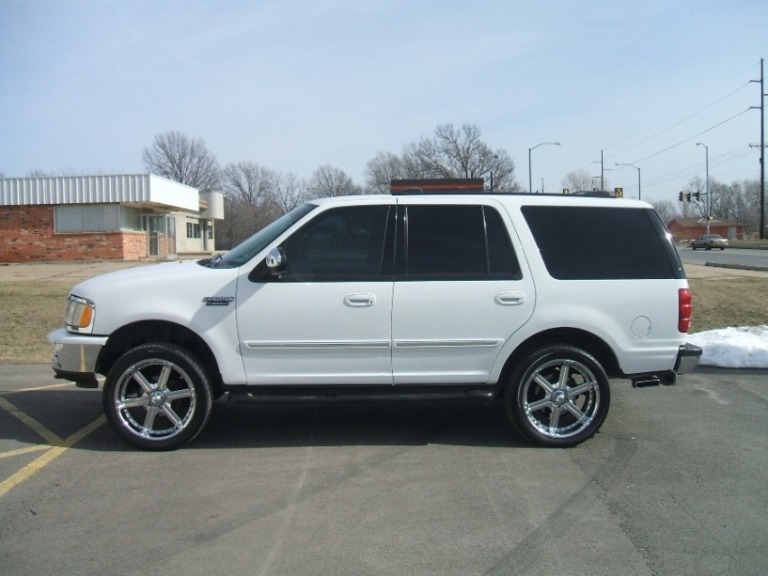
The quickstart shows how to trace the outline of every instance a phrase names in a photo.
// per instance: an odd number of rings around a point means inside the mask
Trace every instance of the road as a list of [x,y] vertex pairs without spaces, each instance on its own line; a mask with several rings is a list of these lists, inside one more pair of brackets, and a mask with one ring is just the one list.
[[768,250],[742,249],[709,250],[697,249],[695,251],[688,247],[677,246],[684,264],[698,264],[703,265],[709,263],[755,267],[764,268],[768,271]]
[[99,390],[84,390],[53,380],[47,366],[0,366],[0,573],[17,575],[60,574],[137,575],[141,574],[382,575],[708,575],[768,573],[768,497],[764,486],[768,469],[768,371],[696,370],[674,386],[634,390],[624,381],[612,381],[612,407],[599,435],[574,449],[540,449],[527,445],[511,430],[500,410],[452,405],[382,405],[260,406],[216,402],[211,423],[193,445],[172,453],[143,453],[128,448],[103,424]]

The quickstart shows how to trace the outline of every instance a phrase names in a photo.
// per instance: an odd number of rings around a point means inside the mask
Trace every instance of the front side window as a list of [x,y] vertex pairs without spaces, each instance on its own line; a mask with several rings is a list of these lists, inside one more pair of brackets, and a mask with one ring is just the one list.
[[232,268],[241,266],[265,248],[273,241],[318,206],[308,203],[296,208],[271,223],[226,253],[215,259],[200,261],[206,265],[219,268]]
[[335,208],[325,211],[309,222],[286,240],[281,247],[286,257],[286,271],[279,277],[283,281],[303,282],[356,281],[374,281],[391,279],[391,276],[382,274],[385,241],[389,209],[389,205],[377,205]]

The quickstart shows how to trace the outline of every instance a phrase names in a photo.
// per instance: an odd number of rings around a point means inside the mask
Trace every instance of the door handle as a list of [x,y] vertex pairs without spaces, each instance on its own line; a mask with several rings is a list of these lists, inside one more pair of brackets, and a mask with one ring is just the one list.
[[376,297],[375,294],[369,293],[355,293],[347,295],[344,299],[344,303],[348,306],[355,307],[369,307],[374,305],[376,301]]
[[526,293],[519,291],[508,291],[499,293],[495,297],[495,302],[498,304],[508,306],[516,306],[524,304],[526,300]]

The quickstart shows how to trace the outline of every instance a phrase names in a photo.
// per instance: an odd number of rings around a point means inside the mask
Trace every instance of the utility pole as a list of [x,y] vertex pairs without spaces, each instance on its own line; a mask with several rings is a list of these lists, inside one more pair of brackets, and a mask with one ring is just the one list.
[[711,204],[709,188],[709,161],[708,146],[700,142],[695,144],[705,147],[705,166],[706,174],[705,178],[706,196],[706,233],[709,234],[710,232],[711,208]]
[[766,95],[764,85],[764,61],[761,57],[760,64],[760,79],[749,81],[760,84],[760,107],[749,107],[754,109],[759,108],[761,116],[760,128],[761,132],[760,149],[760,203],[759,212],[760,210],[759,227],[760,239],[765,239],[765,151],[766,147],[765,142],[765,97]]
[[605,170],[604,165],[604,151],[605,150],[601,149],[600,154],[600,161],[595,161],[592,163],[600,163],[601,168],[600,173],[600,191],[604,191],[605,186],[604,185],[604,174]]

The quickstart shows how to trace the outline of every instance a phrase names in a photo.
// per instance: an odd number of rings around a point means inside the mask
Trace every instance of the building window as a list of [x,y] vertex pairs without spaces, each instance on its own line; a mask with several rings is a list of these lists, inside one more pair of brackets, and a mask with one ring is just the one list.
[[187,238],[195,238],[199,239],[201,237],[200,226],[199,222],[187,222]]
[[118,204],[86,204],[82,205],[63,205],[55,207],[55,232],[60,233],[93,232],[114,232],[120,230],[120,213]]
[[103,232],[116,232],[122,230],[129,230],[133,231],[142,230],[141,221],[141,210],[121,206],[117,204],[80,204],[76,205],[65,205],[55,206],[55,233]]
[[143,230],[142,223],[142,214],[141,210],[134,208],[129,208],[124,206],[120,206],[120,230],[139,231]]

